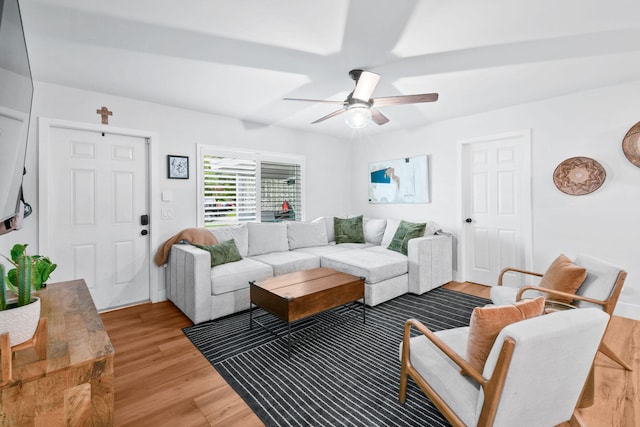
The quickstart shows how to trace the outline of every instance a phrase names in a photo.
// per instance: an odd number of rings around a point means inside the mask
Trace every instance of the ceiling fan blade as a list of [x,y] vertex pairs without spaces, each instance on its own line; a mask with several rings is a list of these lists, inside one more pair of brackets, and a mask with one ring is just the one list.
[[429,94],[403,95],[399,96],[382,97],[373,99],[373,105],[377,106],[394,105],[407,104],[429,102],[433,102],[438,100],[438,93],[431,93]]
[[311,124],[315,124],[321,122],[338,115],[345,112],[345,109],[340,109],[322,117],[312,122]]
[[380,78],[378,74],[366,71],[362,71],[357,81],[356,86],[352,94],[352,98],[368,102]]
[[283,100],[298,101],[309,102],[324,103],[341,104],[345,104],[345,101],[333,100],[324,100],[312,99],[292,98],[283,98]]
[[371,117],[372,121],[379,125],[382,125],[390,121],[389,120],[389,119],[377,109],[372,107],[370,110],[372,115]]

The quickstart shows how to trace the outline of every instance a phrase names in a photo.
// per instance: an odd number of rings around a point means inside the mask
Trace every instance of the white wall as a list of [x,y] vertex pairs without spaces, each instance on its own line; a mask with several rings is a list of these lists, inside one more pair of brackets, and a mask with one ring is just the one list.
[[[640,240],[640,229],[634,221],[640,216],[640,170],[627,161],[621,149],[621,142],[627,130],[640,119],[636,104],[640,94],[640,81],[433,124],[420,129],[346,141],[273,127],[246,127],[237,120],[118,97],[37,82],[34,103],[34,116],[99,124],[100,117],[94,111],[104,104],[115,113],[110,119],[112,126],[151,131],[159,135],[155,161],[161,164],[158,194],[152,194],[158,210],[164,207],[174,208],[174,220],[161,220],[159,229],[152,234],[159,243],[181,229],[196,224],[196,186],[195,177],[196,143],[208,143],[243,148],[306,155],[307,169],[307,219],[339,212],[363,213],[370,217],[392,217],[413,220],[430,219],[438,222],[448,231],[458,233],[458,169],[457,146],[458,140],[532,128],[533,268],[542,272],[559,252],[564,252],[571,257],[584,252],[623,266],[629,273],[618,307],[618,314],[640,318],[640,272],[635,247]],[[418,155],[430,155],[431,203],[419,205],[370,205],[367,201],[368,162]],[[579,155],[593,157],[605,167],[608,179],[599,190],[587,196],[568,196],[558,191],[553,184],[552,174],[557,164],[566,158]],[[7,254],[14,243],[29,243],[34,254],[37,250],[37,120],[33,120],[31,128],[25,182],[25,196],[34,208],[34,214],[25,220],[25,229],[0,236],[0,254]],[[190,180],[167,180],[164,168],[167,154],[188,155],[190,159]],[[172,190],[175,199],[169,204],[161,202],[159,191]]]
[[[160,220],[159,230],[151,230],[152,246],[154,252],[159,244],[182,229],[197,226],[196,196],[196,144],[222,145],[227,147],[304,155],[306,159],[306,184],[307,196],[305,210],[307,219],[333,214],[336,205],[348,207],[351,199],[350,186],[344,184],[350,181],[348,144],[333,138],[274,127],[246,126],[238,120],[88,91],[80,90],[46,83],[36,82],[26,166],[28,172],[24,179],[25,199],[34,207],[34,213],[24,221],[24,229],[0,236],[0,254],[8,254],[13,243],[29,243],[28,253],[38,253],[37,132],[37,117],[67,120],[95,124],[100,124],[100,116],[95,111],[104,105],[114,112],[109,121],[111,126],[152,132],[158,135],[155,157],[150,160],[159,167],[158,192],[150,195],[157,209],[149,215],[159,217],[161,207],[173,208],[174,220]],[[185,155],[190,157],[190,180],[170,180],[166,178],[166,154]],[[164,273],[154,265],[152,275],[158,277],[160,288],[164,290]],[[173,192],[173,201],[161,202],[160,193],[167,190]]]
[[[472,138],[532,128],[533,270],[544,272],[553,259],[562,252],[573,258],[578,253],[589,254],[612,262],[627,270],[628,276],[615,313],[640,319],[640,265],[636,249],[640,242],[640,228],[636,222],[640,217],[640,170],[626,159],[621,148],[622,139],[629,128],[640,120],[637,101],[640,97],[640,81],[629,84],[619,85],[433,124],[417,130],[399,132],[382,136],[373,141],[355,142],[352,155],[353,202],[352,210],[373,217],[393,217],[411,220],[431,219],[439,223],[448,231],[459,234],[458,214],[459,160],[457,156],[458,141]],[[430,157],[431,203],[420,205],[374,205],[367,202],[368,162],[412,156],[427,153]],[[602,187],[590,195],[570,196],[558,191],[552,180],[553,171],[562,160],[576,156],[592,157],[602,164],[608,175]]]

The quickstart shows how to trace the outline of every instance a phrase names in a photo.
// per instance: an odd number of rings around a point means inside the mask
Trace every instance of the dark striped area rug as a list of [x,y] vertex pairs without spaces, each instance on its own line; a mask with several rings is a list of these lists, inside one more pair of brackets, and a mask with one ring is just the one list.
[[[359,310],[338,309],[295,324],[293,330],[297,340],[289,359],[285,342],[259,326],[249,329],[249,313],[245,312],[183,329],[186,335],[267,426],[445,426],[450,425],[413,382],[409,381],[406,404],[402,405],[398,400],[400,366],[398,348],[402,339],[404,322],[409,318],[417,318],[433,331],[468,325],[473,308],[487,304],[488,300],[441,288],[437,288],[420,296],[407,294],[367,310],[365,325]],[[268,314],[260,320],[286,334],[286,324]],[[255,310],[253,315],[265,313],[260,310]]]

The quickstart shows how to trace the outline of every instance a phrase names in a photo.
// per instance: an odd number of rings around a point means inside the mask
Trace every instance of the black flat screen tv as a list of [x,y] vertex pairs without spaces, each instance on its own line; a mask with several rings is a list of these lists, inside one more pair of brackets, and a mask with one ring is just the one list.
[[16,216],[20,203],[21,191],[33,94],[33,84],[19,6],[18,0],[0,0],[0,222]]

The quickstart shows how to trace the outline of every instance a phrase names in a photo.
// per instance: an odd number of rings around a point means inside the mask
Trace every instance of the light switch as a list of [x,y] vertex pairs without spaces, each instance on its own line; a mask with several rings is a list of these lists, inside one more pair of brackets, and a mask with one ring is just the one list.
[[172,191],[162,191],[161,196],[162,201],[168,202],[173,200],[173,195]]
[[162,208],[161,211],[161,219],[172,219],[173,217],[173,209],[171,208]]

